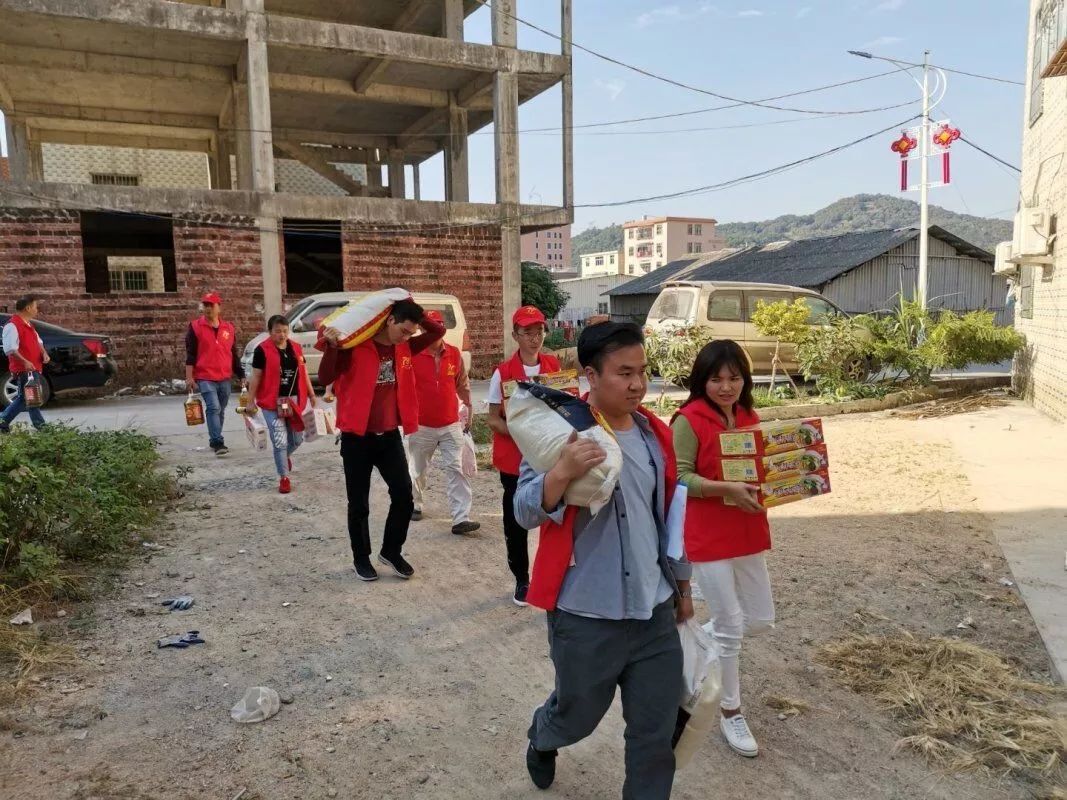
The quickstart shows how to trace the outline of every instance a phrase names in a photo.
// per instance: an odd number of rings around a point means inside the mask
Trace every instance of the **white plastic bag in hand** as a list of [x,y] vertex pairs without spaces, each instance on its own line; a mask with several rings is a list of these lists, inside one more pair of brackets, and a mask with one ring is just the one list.
[[676,768],[684,767],[706,739],[709,732],[715,725],[721,712],[719,706],[722,689],[722,674],[717,645],[705,630],[691,618],[677,627],[683,651],[683,684],[674,739]]
[[463,475],[469,478],[475,476],[478,472],[476,447],[473,439],[470,433],[464,433],[464,441],[461,453],[461,467]]

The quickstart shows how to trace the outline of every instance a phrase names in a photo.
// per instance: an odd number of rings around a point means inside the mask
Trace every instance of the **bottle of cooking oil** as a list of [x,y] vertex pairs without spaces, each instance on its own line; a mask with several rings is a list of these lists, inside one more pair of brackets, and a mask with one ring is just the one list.
[[43,389],[40,376],[36,371],[32,371],[28,375],[23,391],[23,397],[25,406],[29,408],[40,408],[43,404]]
[[243,415],[246,411],[249,401],[249,394],[247,386],[243,386],[241,390],[238,400],[236,412]]
[[194,426],[204,424],[205,420],[204,408],[202,398],[198,395],[190,393],[184,405],[185,411],[186,422],[188,426]]

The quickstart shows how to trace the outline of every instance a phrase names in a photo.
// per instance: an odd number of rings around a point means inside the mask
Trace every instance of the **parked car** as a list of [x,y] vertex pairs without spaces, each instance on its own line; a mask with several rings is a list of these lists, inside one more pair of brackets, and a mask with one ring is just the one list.
[[[51,360],[44,368],[44,400],[46,404],[55,394],[73,390],[103,387],[113,381],[117,374],[117,367],[110,353],[110,338],[102,335],[77,333],[55,325],[35,320],[34,325],[44,343],[45,348]],[[6,356],[0,363],[1,406],[5,407],[14,399],[17,390],[7,370]],[[10,314],[0,314],[0,326],[6,325],[10,319]]]
[[[733,339],[743,346],[749,356],[756,374],[769,373],[776,342],[774,338],[762,335],[750,321],[759,301],[771,303],[783,300],[790,302],[801,297],[810,308],[809,324],[818,325],[829,317],[846,314],[821,294],[804,288],[773,284],[719,281],[679,281],[666,283],[650,310],[646,324],[646,333],[661,332],[680,327],[701,326],[713,328],[715,338]],[[791,375],[800,372],[794,345],[783,343],[778,354],[785,368]]]
[[[308,372],[313,382],[318,383],[318,372],[322,354],[313,347],[317,339],[317,331],[323,320],[335,311],[352,301],[364,296],[367,292],[338,292],[312,295],[299,301],[284,314],[290,323],[291,336],[304,350]],[[464,362],[469,371],[471,362],[470,342],[464,313],[458,299],[453,295],[430,293],[413,293],[414,300],[426,310],[436,310],[442,313],[446,328],[445,341],[461,350]],[[247,374],[251,374],[252,357],[256,347],[267,338],[267,333],[263,332],[248,342],[243,352],[242,363]]]

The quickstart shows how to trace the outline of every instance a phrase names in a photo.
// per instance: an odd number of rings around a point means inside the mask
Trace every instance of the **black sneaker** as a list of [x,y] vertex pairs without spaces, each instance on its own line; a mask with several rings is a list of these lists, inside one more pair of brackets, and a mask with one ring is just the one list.
[[353,569],[358,578],[363,581],[369,582],[378,580],[378,574],[368,558],[363,558],[355,560]]
[[223,456],[229,454],[229,449],[224,445],[219,445],[215,450],[215,454],[218,456]]
[[459,535],[465,535],[477,531],[480,527],[480,523],[474,522],[468,520],[454,525],[451,530],[452,534]]
[[527,767],[532,781],[536,787],[542,790],[546,790],[552,785],[555,776],[557,751],[540,751],[534,748],[531,741],[527,748],[526,759]]
[[388,556],[384,554],[379,554],[378,562],[389,567],[390,567],[397,576],[404,579],[412,577],[414,573],[413,567],[399,554]]
[[415,509],[412,513],[411,517],[412,521],[421,521],[423,518],[423,514],[421,510]]
[[520,582],[516,584],[515,591],[513,597],[513,602],[520,607],[524,607],[528,606],[527,599],[529,584]]

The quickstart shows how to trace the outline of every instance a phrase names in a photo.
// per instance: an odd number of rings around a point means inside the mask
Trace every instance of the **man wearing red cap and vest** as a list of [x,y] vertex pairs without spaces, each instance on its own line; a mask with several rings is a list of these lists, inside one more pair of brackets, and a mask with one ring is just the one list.
[[324,352],[317,377],[323,385],[333,385],[337,400],[337,427],[341,432],[341,455],[344,467],[348,508],[348,526],[356,576],[362,581],[376,581],[379,575],[370,560],[369,503],[371,476],[376,468],[388,487],[390,503],[378,561],[406,580],[415,572],[402,553],[414,508],[411,479],[400,429],[410,436],[418,430],[418,407],[412,358],[445,336],[444,326],[425,316],[423,309],[410,298],[395,302],[376,336],[348,349],[337,348],[338,330],[326,327],[316,347]]
[[[411,467],[415,508],[412,519],[421,520],[427,473],[435,451],[440,448],[447,475],[447,492],[452,520],[452,534],[464,535],[479,529],[480,524],[470,521],[472,498],[471,483],[462,470],[462,451],[464,444],[464,428],[460,421],[460,401],[466,406],[469,420],[471,407],[470,381],[459,349],[441,339],[413,357],[415,383],[418,402],[418,431],[408,437],[408,448],[412,462]],[[445,321],[440,311],[426,311],[426,318],[443,326]]]
[[[8,433],[11,420],[24,410],[24,388],[31,374],[42,372],[44,365],[50,360],[40,337],[32,323],[38,312],[38,303],[34,296],[25,296],[16,301],[16,312],[4,327],[2,332],[3,348],[8,360],[9,371],[17,387],[17,395],[0,417],[0,433]],[[37,430],[46,423],[38,407],[28,409],[31,422]]]
[[535,306],[523,306],[516,311],[512,318],[513,328],[512,335],[519,347],[513,357],[499,365],[492,376],[487,398],[489,405],[488,424],[494,433],[493,446],[493,464],[498,469],[503,490],[502,510],[508,564],[515,578],[516,583],[513,600],[518,606],[525,606],[530,580],[529,570],[528,531],[515,520],[514,499],[520,472],[521,452],[509,434],[506,419],[505,389],[509,383],[526,380],[535,375],[560,371],[560,363],[555,357],[541,352],[545,337],[546,321],[544,314]]
[[233,324],[221,319],[221,297],[212,291],[201,298],[203,315],[190,323],[185,337],[186,353],[186,381],[189,391],[198,391],[203,399],[211,449],[220,457],[229,452],[223,437],[224,414],[230,394],[232,380],[235,373],[244,383],[245,373],[241,364]]

